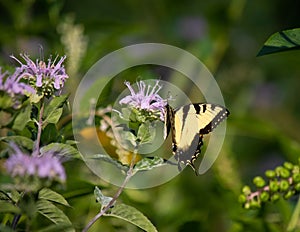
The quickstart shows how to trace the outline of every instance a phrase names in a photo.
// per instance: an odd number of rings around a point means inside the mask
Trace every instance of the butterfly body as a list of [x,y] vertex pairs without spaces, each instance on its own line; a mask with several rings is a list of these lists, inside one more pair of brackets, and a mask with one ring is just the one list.
[[165,109],[165,132],[164,137],[166,138],[171,130],[172,136],[172,148],[175,158],[178,162],[178,169],[181,170],[180,164],[188,165],[192,167],[196,174],[197,174],[194,163],[197,159],[201,151],[201,147],[203,144],[203,135],[208,134],[222,122],[229,115],[229,111],[224,107],[216,104],[202,103],[195,104],[186,105],[175,110],[171,106],[167,105]]

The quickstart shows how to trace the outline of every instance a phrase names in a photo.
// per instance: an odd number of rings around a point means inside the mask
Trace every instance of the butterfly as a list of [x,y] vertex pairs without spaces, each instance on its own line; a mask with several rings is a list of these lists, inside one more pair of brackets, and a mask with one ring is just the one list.
[[216,104],[202,103],[198,103],[194,104],[189,104],[174,110],[171,106],[167,104],[165,108],[165,123],[164,138],[166,139],[171,130],[172,136],[172,150],[175,158],[178,162],[178,170],[181,171],[181,167],[180,164],[189,165],[194,171],[197,176],[198,174],[194,164],[198,157],[201,152],[201,147],[203,144],[203,136],[210,133],[212,131],[225,119],[230,115],[229,111],[224,107]]

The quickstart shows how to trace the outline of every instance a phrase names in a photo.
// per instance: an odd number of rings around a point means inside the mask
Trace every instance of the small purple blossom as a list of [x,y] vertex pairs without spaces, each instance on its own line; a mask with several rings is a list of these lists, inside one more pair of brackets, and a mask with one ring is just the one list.
[[32,176],[36,176],[40,178],[46,178],[51,180],[55,179],[65,183],[66,177],[65,171],[58,157],[51,154],[45,154],[41,156],[30,156],[22,152],[15,144],[11,144],[15,154],[12,155],[6,160],[5,165],[7,172],[13,177],[20,176],[18,177]]
[[38,59],[35,62],[30,59],[28,55],[23,54],[19,55],[26,61],[24,65],[20,60],[13,56],[10,56],[18,62],[21,66],[16,69],[19,73],[19,78],[28,79],[33,86],[37,88],[42,88],[47,91],[50,91],[46,88],[49,88],[57,90],[61,90],[63,87],[65,82],[68,77],[64,68],[63,63],[66,58],[66,56],[61,57],[57,63],[58,56],[52,61],[51,57],[49,58],[47,63]]
[[6,72],[2,73],[1,67],[0,69],[0,90],[5,92],[8,93],[11,97],[15,97],[15,95],[25,95],[29,93],[35,93],[35,90],[29,85],[23,82],[21,82],[21,79],[19,75],[19,72],[17,71],[11,75],[8,75],[8,72]]
[[164,118],[164,109],[167,103],[167,100],[163,99],[158,93],[162,86],[159,85],[159,80],[157,80],[154,86],[144,84],[146,83],[142,81],[137,82],[138,90],[136,93],[130,84],[130,83],[126,81],[125,84],[128,88],[129,89],[131,94],[123,98],[118,102],[121,104],[126,104],[134,108],[154,112],[159,111],[160,113],[160,118],[163,122]]

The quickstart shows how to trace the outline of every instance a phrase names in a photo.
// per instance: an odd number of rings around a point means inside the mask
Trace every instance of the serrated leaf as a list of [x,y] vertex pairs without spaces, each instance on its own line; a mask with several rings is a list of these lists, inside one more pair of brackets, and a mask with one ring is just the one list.
[[155,156],[156,157],[150,157],[152,158],[146,157],[144,158],[135,164],[134,169],[135,172],[140,171],[144,171],[153,169],[153,168],[161,166],[166,165],[166,164],[163,158]]
[[20,208],[19,208],[11,203],[7,201],[1,200],[0,201],[0,213],[14,213],[19,214],[21,212]]
[[44,153],[51,152],[53,155],[53,153],[63,157],[76,158],[80,158],[80,154],[78,150],[72,146],[67,144],[57,143],[51,143],[41,148],[40,151],[41,154],[46,154]]
[[124,171],[127,172],[129,167],[114,159],[107,155],[103,154],[93,154],[95,155],[90,155],[85,158],[88,159],[93,159],[100,160],[110,163],[114,165],[119,169]]
[[22,136],[8,136],[6,137],[2,137],[1,136],[0,141],[8,142],[6,143],[13,142],[16,144],[29,150],[32,150],[34,143],[32,140],[26,137]]
[[109,213],[104,214],[104,216],[110,216],[125,220],[131,223],[148,232],[157,232],[157,230],[147,217],[135,208],[134,207],[123,204],[118,204],[114,206]]
[[[67,224],[72,225],[72,224],[69,219],[63,212],[62,210],[61,210],[52,203],[48,201],[43,199],[39,199],[36,204],[38,212],[39,213],[53,222],[53,223],[58,224]],[[65,230],[68,231],[76,231],[73,229],[68,229],[70,230]]]
[[39,199],[42,199],[57,203],[65,206],[69,206],[70,207],[69,203],[66,200],[63,196],[56,192],[52,190],[47,188],[43,188],[43,189],[39,191]]
[[300,28],[294,28],[296,29],[287,30],[275,33],[276,34],[271,35],[265,43],[261,50],[259,52],[257,56],[259,56],[280,52],[291,50],[300,49]]
[[31,118],[30,118],[32,106],[29,103],[25,108],[21,110],[21,111],[16,117],[12,128],[15,130],[17,130],[22,131],[28,122],[31,121]]
[[94,196],[95,194],[96,201],[100,203],[102,208],[106,207],[111,201],[113,199],[112,197],[108,197],[102,194],[102,192],[96,185],[94,192]]

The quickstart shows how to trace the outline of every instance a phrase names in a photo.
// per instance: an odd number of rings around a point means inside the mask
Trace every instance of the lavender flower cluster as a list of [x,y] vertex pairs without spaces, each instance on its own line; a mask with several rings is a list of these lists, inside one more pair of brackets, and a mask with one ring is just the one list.
[[56,180],[61,182],[65,182],[66,178],[65,170],[60,161],[58,157],[57,157],[52,154],[45,154],[41,156],[30,156],[24,153],[15,145],[10,144],[14,151],[13,155],[12,155],[6,160],[5,165],[7,172],[13,177],[20,177],[24,178],[28,176],[36,176],[40,178],[45,178],[51,180]]
[[0,90],[1,90],[9,94],[9,96],[13,97],[16,95],[26,95],[39,93],[40,94],[48,95],[52,95],[55,90],[61,90],[68,76],[63,65],[63,63],[66,58],[66,56],[61,57],[57,63],[58,56],[52,61],[51,56],[48,60],[48,63],[38,59],[36,59],[36,63],[30,59],[28,55],[23,54],[19,55],[24,59],[25,63],[24,64],[18,59],[14,56],[10,56],[19,63],[20,67],[16,68],[15,72],[9,76],[8,72],[0,73]]

